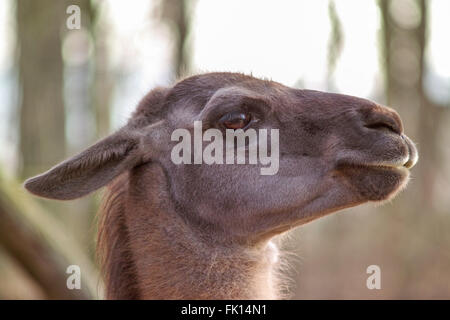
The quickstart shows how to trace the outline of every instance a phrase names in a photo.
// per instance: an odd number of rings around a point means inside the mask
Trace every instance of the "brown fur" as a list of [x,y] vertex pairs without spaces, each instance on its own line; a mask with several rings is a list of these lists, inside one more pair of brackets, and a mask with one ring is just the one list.
[[[100,215],[98,251],[105,279],[108,299],[271,299],[280,297],[277,250],[270,239],[295,227],[341,209],[369,201],[381,201],[392,198],[407,182],[410,168],[417,162],[417,152],[411,140],[404,135],[401,120],[395,111],[364,99],[344,95],[288,88],[278,83],[233,73],[210,73],[184,79],[171,88],[157,88],[144,97],[126,126],[78,155],[56,166],[44,174],[27,180],[25,187],[31,192],[40,196],[64,200],[80,197],[103,186],[109,185]],[[218,120],[223,114],[236,111],[252,114],[252,127],[267,129],[276,128],[280,130],[280,166],[277,175],[263,176],[258,173],[262,165],[175,165],[170,158],[170,151],[176,143],[169,138],[174,129],[184,128],[192,132],[194,121],[201,120],[205,126],[222,129]]]
[[[276,271],[272,262],[274,253],[270,249],[248,248],[237,245],[219,245],[207,242],[200,238],[197,231],[182,220],[176,213],[172,205],[165,200],[169,197],[164,175],[159,167],[149,164],[135,169],[134,175],[140,180],[148,177],[151,184],[144,187],[136,185],[130,189],[128,181],[134,179],[127,174],[116,179],[109,187],[104,200],[99,227],[98,252],[103,271],[108,299],[134,299],[138,298],[167,299],[274,299],[277,287],[274,277]],[[152,189],[151,196],[143,201],[142,190]],[[185,281],[188,274],[190,281]],[[140,199],[137,203],[133,198]]]

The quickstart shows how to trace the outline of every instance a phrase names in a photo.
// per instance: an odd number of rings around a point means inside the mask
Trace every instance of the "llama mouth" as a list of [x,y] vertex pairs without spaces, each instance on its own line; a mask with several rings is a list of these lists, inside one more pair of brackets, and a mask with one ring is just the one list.
[[367,166],[372,167],[376,167],[390,169],[395,169],[408,170],[412,168],[417,162],[418,158],[417,151],[413,150],[411,150],[411,148],[408,144],[409,151],[408,155],[396,161],[388,162],[381,162],[365,164]]
[[408,167],[404,165],[384,164],[379,164],[375,165],[369,165],[365,166],[369,169],[378,170],[399,174],[402,176],[408,176],[410,171]]
[[408,170],[414,167],[418,160],[418,153],[416,148],[413,142],[406,136],[402,134],[402,139],[403,139],[407,148],[407,154],[399,157],[394,160],[389,160],[373,161],[369,162],[359,161],[345,160],[338,164],[338,167],[362,167],[375,169],[379,169],[392,170],[405,173],[410,171]]
[[399,162],[384,162],[372,164],[365,164],[365,166],[370,167],[385,169],[391,169],[406,170],[410,171],[408,170],[414,165],[411,165],[411,162],[408,157],[408,160]]
[[386,163],[382,162],[384,163],[341,163],[339,166],[340,169],[346,168],[349,169],[353,168],[356,169],[371,169],[378,170],[395,171],[404,173],[409,172],[410,167],[406,166],[405,164],[391,163]]
[[410,172],[406,166],[396,163],[386,163],[381,163],[372,164],[364,163],[351,163],[341,164],[339,171],[345,178],[349,185],[348,185],[359,197],[365,201],[384,201],[390,199],[405,187],[409,180]]
[[411,157],[408,153],[408,155],[400,157],[398,159],[390,161],[383,160],[379,161],[370,161],[366,162],[362,160],[358,161],[350,160],[348,159],[339,161],[337,165],[338,168],[366,168],[396,170],[405,170],[409,171],[409,169],[413,167],[417,160],[418,159],[411,159]]
[[398,169],[402,170],[407,169],[411,169],[417,163],[418,159],[418,153],[416,148],[413,142],[406,136],[402,135],[402,139],[403,139],[408,151],[406,155],[396,160],[392,161],[382,161],[375,163],[368,164],[369,166],[385,168],[390,169]]

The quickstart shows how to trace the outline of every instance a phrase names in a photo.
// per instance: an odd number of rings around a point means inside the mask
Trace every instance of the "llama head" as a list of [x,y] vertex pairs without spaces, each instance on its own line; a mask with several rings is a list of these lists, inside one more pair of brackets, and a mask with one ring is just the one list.
[[[156,164],[162,168],[170,191],[171,199],[186,220],[195,225],[208,226],[223,238],[234,240],[256,241],[264,239],[337,210],[370,201],[382,201],[390,198],[406,185],[410,169],[417,160],[417,152],[411,140],[404,135],[401,120],[395,111],[364,99],[344,95],[289,88],[278,83],[233,73],[212,73],[190,77],[170,88],[155,89],[144,98],[126,126],[74,157],[61,163],[43,174],[26,181],[25,186],[30,192],[40,196],[57,199],[74,199],[85,195],[107,184],[123,172]],[[196,132],[202,135],[212,128],[215,137],[204,140],[216,141],[220,135],[225,138],[227,129],[255,130],[258,142],[262,141],[258,134],[267,133],[268,155],[276,153],[277,168],[270,174],[260,174],[269,165],[260,161],[249,163],[250,152],[244,153],[247,160],[244,164],[229,163],[225,160],[227,145],[223,141],[223,162],[208,163],[196,161],[194,141],[189,142],[191,153],[184,149],[181,154],[188,163],[180,163],[173,160],[174,150],[181,141],[173,138],[173,133],[180,129],[195,139]],[[250,139],[245,141],[244,150],[251,147]],[[203,141],[200,154],[209,143]]]

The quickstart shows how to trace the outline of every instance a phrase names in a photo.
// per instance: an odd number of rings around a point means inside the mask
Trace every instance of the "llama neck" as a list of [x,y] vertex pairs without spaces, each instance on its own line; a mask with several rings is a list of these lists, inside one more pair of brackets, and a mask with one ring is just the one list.
[[131,229],[134,234],[130,241],[136,268],[140,298],[145,299],[275,299],[273,265],[273,254],[270,247],[255,249],[207,244],[198,239],[186,225],[179,221],[175,222],[171,219],[171,225],[164,221],[167,212],[145,212],[154,216],[152,223],[153,230],[146,234],[139,232],[142,226],[132,223]]
[[[134,296],[143,299],[272,299],[277,298],[275,268],[277,256],[275,247],[271,242],[255,247],[249,247],[205,241],[173,208],[166,190],[161,182],[163,178],[163,171],[154,167],[134,170],[129,179],[130,183],[125,208],[125,216],[128,238],[128,247],[133,258],[128,260],[133,266],[125,269],[135,271],[133,286],[136,290]],[[152,195],[143,195],[144,190],[152,190]],[[151,180],[144,179],[148,174]],[[115,285],[119,288],[125,285]]]

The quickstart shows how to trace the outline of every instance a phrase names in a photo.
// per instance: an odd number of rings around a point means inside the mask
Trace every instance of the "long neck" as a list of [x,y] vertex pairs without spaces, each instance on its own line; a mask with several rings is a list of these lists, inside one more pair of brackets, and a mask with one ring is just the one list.
[[[115,220],[124,222],[122,241],[126,241],[121,248],[108,247],[113,250],[118,250],[127,254],[108,254],[120,260],[113,263],[120,266],[119,270],[124,270],[125,276],[113,268],[107,268],[115,273],[107,276],[107,297],[112,298],[124,297],[150,299],[277,299],[275,266],[277,257],[275,247],[270,243],[255,247],[250,247],[207,241],[198,234],[199,230],[189,225],[175,210],[170,198],[163,171],[156,165],[149,164],[132,170],[128,178],[129,182],[126,199],[121,213],[123,217]],[[123,290],[123,292],[111,292],[115,290]]]

